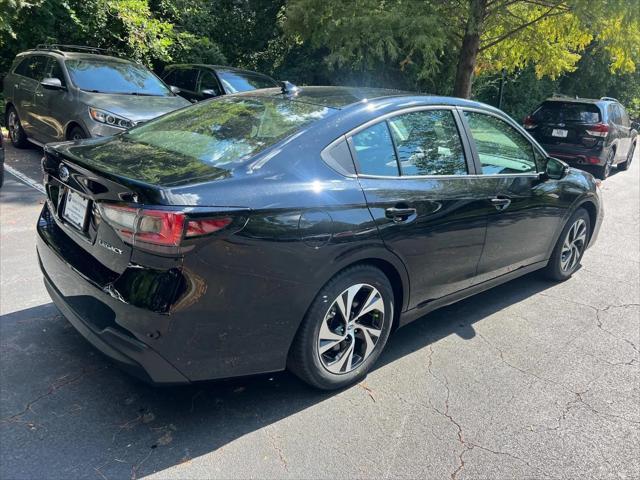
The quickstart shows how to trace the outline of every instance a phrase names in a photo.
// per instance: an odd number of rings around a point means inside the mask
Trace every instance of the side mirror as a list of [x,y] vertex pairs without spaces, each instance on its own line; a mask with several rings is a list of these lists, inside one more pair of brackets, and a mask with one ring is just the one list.
[[178,87],[174,86],[170,86],[170,89],[172,93],[176,94],[176,95],[180,93],[181,91]]
[[570,169],[569,165],[562,161],[552,157],[548,157],[546,163],[545,171],[543,172],[543,176],[549,179],[558,180],[564,178],[568,174]]
[[205,89],[200,92],[203,96],[209,97],[213,97],[218,96],[218,95],[215,90],[211,89]]
[[45,89],[54,90],[61,90],[65,88],[62,84],[61,80],[57,78],[44,78],[40,83]]

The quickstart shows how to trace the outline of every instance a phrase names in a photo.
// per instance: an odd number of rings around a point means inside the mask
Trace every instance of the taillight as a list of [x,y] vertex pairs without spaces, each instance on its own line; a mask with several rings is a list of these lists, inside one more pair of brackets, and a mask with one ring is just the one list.
[[524,128],[528,130],[536,128],[537,124],[534,121],[531,115],[524,117],[524,123],[523,121]]
[[588,126],[585,132],[591,136],[600,137],[604,138],[608,135],[609,129],[608,125],[603,123],[600,123]]
[[231,218],[197,219],[188,219],[184,212],[144,208],[137,208],[129,206],[106,204],[100,204],[100,208],[103,219],[113,227],[123,241],[134,246],[154,250],[154,246],[167,247],[178,247],[184,238],[192,238],[210,234],[223,229],[232,222]]

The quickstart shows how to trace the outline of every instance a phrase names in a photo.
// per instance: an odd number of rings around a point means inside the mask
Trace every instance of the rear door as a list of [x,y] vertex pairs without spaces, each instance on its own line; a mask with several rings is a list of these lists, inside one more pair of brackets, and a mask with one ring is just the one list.
[[369,207],[386,246],[403,260],[411,277],[410,308],[431,301],[467,287],[472,284],[483,247],[488,213],[491,207],[488,200],[493,188],[490,181],[476,177],[466,137],[461,134],[460,122],[457,112],[451,106],[415,109],[396,114],[384,120],[362,126],[349,137],[349,144],[355,159],[359,177]]
[[39,88],[40,82],[44,77],[46,67],[48,63],[48,57],[43,55],[32,55],[19,64],[15,71],[16,75],[16,81],[14,87],[14,98],[21,121],[22,126],[29,137],[38,137],[37,131],[38,121],[34,111],[36,90]]
[[464,109],[463,118],[471,135],[477,171],[495,186],[491,201],[493,206],[488,217],[485,247],[479,264],[477,281],[481,282],[547,259],[557,230],[568,206],[563,199],[563,191],[556,180],[544,180],[539,172],[543,169],[545,157],[514,124],[495,114],[482,110]]
[[616,151],[617,162],[624,162],[631,146],[631,126],[629,118],[622,106],[618,104],[614,104],[613,106],[616,112],[614,119],[618,133],[618,138],[619,146],[617,152]]

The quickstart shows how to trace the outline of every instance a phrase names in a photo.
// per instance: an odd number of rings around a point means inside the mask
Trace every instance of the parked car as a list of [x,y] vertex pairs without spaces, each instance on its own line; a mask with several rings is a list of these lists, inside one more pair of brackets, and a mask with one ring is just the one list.
[[638,131],[632,125],[625,109],[617,100],[605,96],[598,100],[578,98],[556,97],[546,100],[524,119],[524,126],[535,139],[553,156],[561,159],[573,165],[586,168],[595,167],[595,174],[603,180],[608,177],[614,164],[620,170],[626,170],[632,162],[637,141]]
[[182,98],[178,96],[146,67],[128,60],[96,53],[102,50],[93,48],[61,45],[42,45],[35,49],[18,54],[9,72],[4,79],[4,91],[6,123],[12,143],[19,148],[27,147],[29,141],[39,145],[49,142],[113,135],[140,123],[189,104]]
[[4,138],[3,133],[0,128],[0,188],[3,184],[4,176],[4,158],[5,154],[4,149]]
[[584,250],[595,242],[603,216],[600,195],[594,177],[551,157],[515,122],[494,107],[462,99],[401,94],[393,91],[336,87],[307,87],[290,96],[272,88],[205,101],[109,138],[47,146],[43,163],[48,198],[37,224],[39,257],[47,289],[58,308],[91,343],[128,370],[155,384],[173,384],[283,370],[286,366],[310,384],[323,389],[339,388],[361,379],[377,360],[391,331],[435,309],[541,268],[552,280],[567,280],[579,267]]
[[224,66],[196,64],[185,64],[183,65],[171,65],[165,68],[162,78],[167,84],[177,87],[181,96],[193,102],[222,95],[248,91],[257,89],[281,87],[280,83],[266,75],[251,71]]

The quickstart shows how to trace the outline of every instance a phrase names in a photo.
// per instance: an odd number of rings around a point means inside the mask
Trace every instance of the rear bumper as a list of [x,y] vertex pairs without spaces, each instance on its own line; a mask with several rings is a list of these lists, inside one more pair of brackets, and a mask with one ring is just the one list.
[[38,255],[41,269],[44,275],[44,282],[53,302],[77,331],[95,347],[129,373],[149,383],[168,385],[189,383],[189,380],[170,363],[151,347],[140,340],[116,322],[116,310],[124,308],[137,309],[112,298],[80,275],[57,254],[47,243],[43,235],[38,235],[37,244]]
[[549,155],[564,161],[572,165],[589,166],[601,166],[605,164],[608,151],[606,147],[585,148],[578,145],[550,144],[542,144]]

